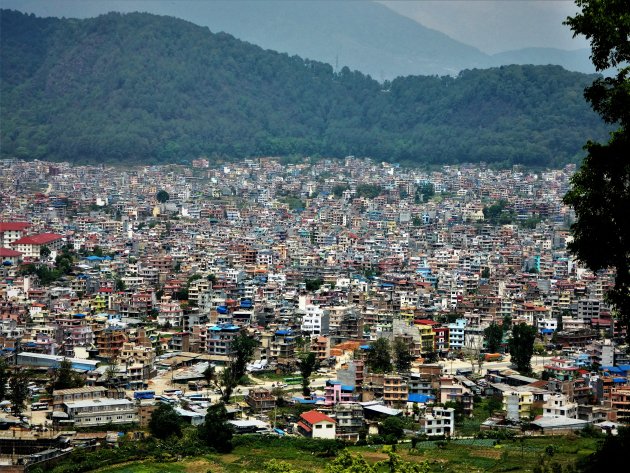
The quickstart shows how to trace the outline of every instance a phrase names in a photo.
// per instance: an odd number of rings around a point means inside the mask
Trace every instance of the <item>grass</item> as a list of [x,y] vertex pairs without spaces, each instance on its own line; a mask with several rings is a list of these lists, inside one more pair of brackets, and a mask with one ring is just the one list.
[[[397,445],[397,451],[405,461],[419,462],[427,460],[430,467],[430,472],[451,473],[465,472],[469,473],[484,472],[496,473],[505,472],[514,472],[531,473],[536,465],[542,462],[547,466],[555,462],[565,467],[595,451],[598,440],[591,438],[583,438],[576,436],[565,437],[541,437],[525,438],[521,444],[520,439],[497,441],[489,439],[475,439],[453,440],[449,442],[419,442],[415,450],[411,450],[410,444]],[[216,473],[264,472],[264,464],[273,459],[289,463],[297,470],[309,473],[323,472],[330,459],[315,452],[306,451],[293,441],[283,442],[283,439],[270,438],[268,447],[262,437],[257,443],[238,445],[231,454],[219,455],[208,455],[186,459],[175,463],[136,462],[99,469],[98,473],[205,473],[209,471]],[[349,447],[351,453],[360,453],[371,463],[388,458],[380,446]],[[546,451],[549,445],[554,445],[554,452],[551,457]]]

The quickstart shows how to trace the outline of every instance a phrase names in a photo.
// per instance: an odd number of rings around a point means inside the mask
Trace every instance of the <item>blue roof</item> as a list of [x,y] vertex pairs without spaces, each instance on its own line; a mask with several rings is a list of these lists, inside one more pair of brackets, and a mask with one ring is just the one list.
[[369,345],[361,345],[359,348],[362,350],[367,350],[371,349],[371,346]]
[[228,307],[226,306],[218,306],[217,308],[217,312],[220,314],[227,314],[228,312]]
[[545,334],[549,334],[554,332],[554,330],[552,329],[541,329],[541,333]]
[[626,378],[620,377],[614,377],[613,380],[614,383],[624,383],[628,380]]
[[286,434],[285,431],[279,428],[274,428],[274,431],[280,435],[280,436],[284,436]]
[[291,335],[292,333],[293,332],[289,329],[284,329],[282,330],[278,330],[274,333],[277,335]]
[[92,255],[85,258],[86,259],[89,261],[103,261],[104,259],[105,258],[94,255]]
[[86,317],[86,314],[80,313],[76,313],[78,314],[74,314],[73,317],[78,318],[82,318]]
[[302,404],[316,404],[317,401],[312,399],[305,399],[297,397],[293,397],[295,398],[292,398],[293,401]]
[[408,397],[408,402],[419,403],[426,403],[430,400],[434,400],[436,398],[433,396],[421,394],[409,394]]
[[630,371],[630,365],[618,365],[618,368],[623,371],[626,372]]
[[618,367],[612,366],[604,366],[600,369],[603,371],[608,371],[612,373],[620,373],[624,372]]

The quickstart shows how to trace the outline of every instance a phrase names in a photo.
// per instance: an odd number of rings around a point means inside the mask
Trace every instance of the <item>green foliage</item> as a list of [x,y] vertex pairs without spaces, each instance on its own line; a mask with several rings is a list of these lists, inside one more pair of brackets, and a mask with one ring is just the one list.
[[308,291],[318,291],[323,284],[323,281],[320,277],[316,279],[305,279],[305,284],[307,292]]
[[204,424],[200,425],[198,430],[199,436],[206,444],[220,453],[227,453],[231,451],[233,447],[232,443],[233,431],[231,424],[228,423],[227,411],[223,402],[209,406],[206,416]]
[[215,383],[221,391],[221,401],[228,404],[233,391],[240,383],[246,373],[247,364],[252,360],[257,341],[244,332],[240,332],[238,336],[234,338],[231,344],[231,349],[230,360],[218,377],[215,377]]
[[10,392],[7,399],[11,402],[11,409],[13,416],[20,417],[25,408],[25,405],[29,395],[28,385],[30,374],[27,370],[18,370],[14,372],[9,380],[9,388]]
[[7,396],[7,391],[6,386],[9,379],[10,374],[9,367],[4,359],[0,357],[0,401],[4,401]]
[[584,35],[591,43],[592,53],[591,58],[598,71],[616,67],[616,75],[597,79],[585,90],[585,97],[607,123],[619,125],[619,129],[612,134],[606,145],[589,140],[585,147],[588,153],[579,170],[572,178],[572,187],[563,201],[574,208],[577,220],[571,227],[574,239],[569,245],[570,250],[593,271],[608,268],[615,268],[615,285],[606,295],[619,312],[621,324],[625,326],[627,336],[630,341],[630,223],[627,217],[627,210],[630,204],[630,162],[627,157],[630,141],[630,80],[629,76],[630,44],[628,37],[630,30],[630,4],[622,0],[599,1],[593,0],[577,0],[576,4],[582,10],[566,21],[576,35]]
[[511,362],[521,374],[526,374],[531,372],[531,359],[534,349],[534,343],[536,335],[536,329],[532,326],[526,325],[525,323],[521,323],[512,327],[512,336],[508,343],[511,356]]
[[406,373],[410,372],[412,362],[414,358],[411,354],[409,345],[403,340],[399,338],[396,338],[393,344],[394,363],[398,373]]
[[300,371],[302,378],[302,393],[305,397],[310,395],[309,378],[313,372],[313,371],[317,369],[318,363],[317,359],[314,352],[309,352],[301,355],[298,360],[298,367]]
[[566,71],[558,66],[513,66],[461,72],[458,77],[400,77],[384,85],[347,67],[336,73],[330,65],[261,49],[224,33],[212,34],[205,28],[172,18],[139,13],[124,14],[112,13],[89,19],[41,19],[4,9],[0,26],[0,79],[4,114],[0,125],[1,155],[57,160],[108,162],[133,161],[145,164],[188,161],[199,156],[240,158],[255,155],[286,155],[371,156],[403,163],[486,162],[502,165],[516,163],[551,166],[572,161],[580,152],[581,137],[589,134],[595,138],[606,136],[606,125],[580,100],[581,89],[595,77]]
[[85,385],[85,381],[82,375],[72,370],[72,362],[65,358],[59,363],[59,366],[54,369],[51,381],[52,390],[59,390],[83,387]]
[[390,342],[384,338],[380,338],[370,344],[370,347],[367,352],[366,363],[372,373],[386,373],[392,371],[391,352]]
[[164,189],[160,190],[156,193],[156,198],[159,203],[166,203],[169,199],[170,201],[170,196]]
[[163,440],[173,435],[180,437],[181,435],[181,427],[182,421],[179,415],[175,411],[171,404],[159,403],[158,407],[153,412],[150,419],[148,427],[151,434],[155,437]]
[[363,197],[372,199],[380,195],[382,191],[382,189],[380,186],[372,184],[358,184],[356,191],[356,196],[360,198]]
[[593,473],[616,470],[627,461],[627,453],[630,448],[630,427],[620,427],[616,436],[608,435],[598,448],[596,452],[592,454],[584,461],[578,463],[578,471],[585,473]]
[[487,345],[487,349],[489,353],[497,353],[501,347],[503,335],[503,331],[501,327],[493,321],[484,331],[484,335]]
[[496,225],[503,225],[512,223],[514,219],[514,214],[508,207],[508,202],[505,200],[500,200],[490,206],[483,208],[483,212],[485,220],[489,223]]
[[379,426],[379,434],[389,441],[386,443],[396,443],[400,439],[404,437],[404,423],[402,419],[398,417],[390,416],[385,419]]

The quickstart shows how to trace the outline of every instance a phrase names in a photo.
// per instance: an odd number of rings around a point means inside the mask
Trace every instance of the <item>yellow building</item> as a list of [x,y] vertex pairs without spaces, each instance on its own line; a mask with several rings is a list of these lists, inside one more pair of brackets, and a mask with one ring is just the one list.
[[507,419],[514,421],[518,421],[523,419],[527,419],[531,415],[534,398],[533,393],[529,391],[524,391],[520,392],[516,391],[503,392],[503,410],[505,410],[507,415]]
[[433,330],[431,325],[418,324],[417,326],[419,331],[421,343],[421,353],[424,355],[429,353],[434,352],[435,340],[435,334]]

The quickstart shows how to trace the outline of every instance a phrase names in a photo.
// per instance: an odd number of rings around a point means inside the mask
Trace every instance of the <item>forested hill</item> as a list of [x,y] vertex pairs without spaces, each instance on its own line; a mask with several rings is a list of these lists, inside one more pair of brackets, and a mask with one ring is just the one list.
[[582,90],[594,77],[568,71],[556,66],[508,66],[495,69],[463,71],[457,78],[410,76],[382,84],[362,74],[345,68],[336,74],[330,65],[264,50],[222,33],[217,34],[181,20],[140,13],[106,15],[86,20],[42,19],[3,9],[0,16],[1,155],[81,162],[122,162],[149,163],[186,161],[201,155],[235,158],[257,155],[317,154],[331,156],[360,155],[404,163],[446,163],[483,161],[501,164],[519,163],[550,167],[576,159],[586,138],[604,139],[607,128],[585,103]]

